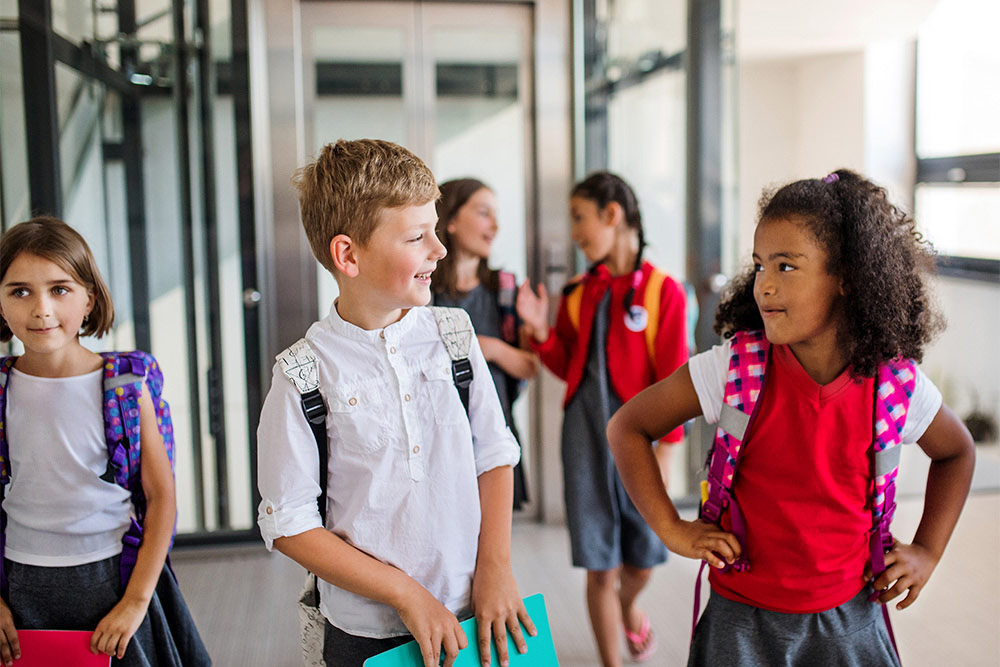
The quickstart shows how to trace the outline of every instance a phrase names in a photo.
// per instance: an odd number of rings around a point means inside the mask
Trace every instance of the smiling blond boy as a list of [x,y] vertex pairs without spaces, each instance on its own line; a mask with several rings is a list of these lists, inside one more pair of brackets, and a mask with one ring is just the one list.
[[432,312],[424,306],[430,301],[430,274],[446,252],[435,235],[437,187],[429,168],[405,148],[382,140],[339,141],[324,147],[317,159],[296,174],[302,221],[315,257],[336,279],[340,292],[327,317],[313,324],[304,335],[318,360],[320,386],[328,411],[326,425],[329,453],[325,526],[317,508],[319,465],[318,449],[295,388],[276,364],[258,428],[259,526],[268,549],[275,548],[319,576],[320,609],[326,620],[323,651],[328,667],[360,667],[366,658],[414,638],[419,643],[426,667],[437,667],[442,652],[447,667],[467,642],[458,620],[474,613],[479,622],[478,644],[487,664],[492,627],[502,665],[507,661],[506,631],[524,651],[520,622],[534,635],[509,565],[513,469],[520,451],[505,423],[489,370],[474,336],[469,353],[473,374],[467,415],[452,379],[451,363]]

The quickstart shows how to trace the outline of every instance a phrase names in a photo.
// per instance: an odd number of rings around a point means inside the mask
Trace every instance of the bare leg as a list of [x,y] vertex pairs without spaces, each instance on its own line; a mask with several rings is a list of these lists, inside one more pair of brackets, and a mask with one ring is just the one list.
[[619,569],[587,572],[586,596],[591,623],[603,667],[621,667],[623,663],[620,648],[620,635],[622,624],[621,607],[618,589]]
[[626,564],[621,569],[619,596],[621,613],[627,629],[635,633],[639,632],[644,613],[636,606],[635,601],[639,594],[648,583],[652,574],[652,569],[642,569]]
[[669,443],[659,442],[654,451],[661,474],[661,476],[665,488],[669,488],[669,481],[671,466],[671,462],[675,445]]

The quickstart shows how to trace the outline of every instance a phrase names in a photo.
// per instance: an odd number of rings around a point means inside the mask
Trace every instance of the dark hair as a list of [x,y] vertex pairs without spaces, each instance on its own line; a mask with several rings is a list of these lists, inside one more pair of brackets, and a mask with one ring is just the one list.
[[[606,171],[591,173],[587,178],[575,185],[571,193],[571,197],[578,197],[595,202],[599,209],[603,210],[614,201],[621,206],[627,227],[637,232],[639,247],[634,261],[633,272],[641,270],[643,252],[646,245],[640,211],[637,199],[633,190],[620,176]],[[627,314],[630,310],[635,289],[634,282],[625,296],[625,310]]]
[[[480,180],[472,178],[461,178],[442,183],[439,187],[442,196],[435,202],[438,221],[436,229],[438,237],[447,250],[446,256],[439,261],[432,275],[432,290],[436,293],[444,293],[454,297],[458,295],[456,265],[457,257],[454,251],[454,240],[447,226],[457,215],[459,211],[475,193],[483,189],[493,190]],[[477,268],[477,274],[481,284],[492,290],[498,288],[496,272],[490,270],[487,258],[481,258]]]
[[[84,238],[75,230],[63,221],[53,217],[41,216],[13,226],[0,239],[0,283],[15,259],[22,253],[29,253],[53,262],[64,270],[93,296],[94,302],[91,310],[81,329],[81,335],[101,337],[111,329],[114,319],[114,306],[107,287],[102,278],[93,255]],[[5,320],[0,317],[0,341],[7,342],[11,340],[13,333]]]
[[[898,357],[921,361],[924,347],[942,327],[943,321],[932,305],[924,279],[934,271],[934,250],[917,230],[912,219],[890,202],[886,190],[850,170],[840,169],[825,178],[800,180],[763,195],[759,205],[758,224],[771,220],[789,220],[807,228],[828,255],[827,272],[840,280],[844,290],[845,309],[838,340],[855,377],[874,377],[879,364]],[[752,266],[730,282],[717,311],[714,326],[715,332],[728,338],[737,331],[763,329],[763,323],[753,295],[754,272]]]

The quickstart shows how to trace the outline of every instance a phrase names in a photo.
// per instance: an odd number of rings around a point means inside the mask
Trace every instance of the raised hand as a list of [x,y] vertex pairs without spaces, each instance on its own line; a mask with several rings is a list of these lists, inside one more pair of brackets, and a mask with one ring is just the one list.
[[539,283],[537,297],[531,287],[529,280],[525,279],[518,290],[516,301],[516,309],[523,322],[530,328],[535,339],[541,342],[548,338],[548,298],[547,291],[543,283]]

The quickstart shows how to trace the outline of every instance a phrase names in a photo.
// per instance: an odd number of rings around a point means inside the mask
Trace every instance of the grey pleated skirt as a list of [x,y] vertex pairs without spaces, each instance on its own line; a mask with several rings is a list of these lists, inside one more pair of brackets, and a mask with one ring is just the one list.
[[[119,571],[119,557],[115,556],[98,562],[69,567],[44,567],[20,564],[8,560],[4,562],[9,584],[8,605],[11,609],[17,629],[49,629],[93,631],[99,622],[120,599],[123,592]],[[112,665],[124,667],[202,667],[212,664],[181,594],[173,573],[165,566],[159,579],[145,618],[130,642],[122,660],[112,659]]]
[[899,667],[899,661],[890,639],[879,604],[867,601],[872,589],[867,587],[847,602],[826,612],[798,614],[769,611],[727,599],[713,592],[696,629],[689,656],[688,667]]

